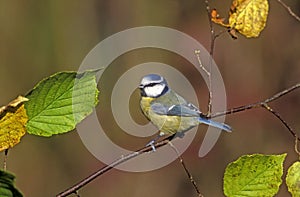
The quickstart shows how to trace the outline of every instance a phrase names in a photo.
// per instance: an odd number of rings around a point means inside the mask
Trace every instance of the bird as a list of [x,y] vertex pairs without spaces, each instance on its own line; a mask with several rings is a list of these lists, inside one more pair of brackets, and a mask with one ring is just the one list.
[[178,133],[183,133],[200,124],[204,124],[218,128],[227,132],[231,132],[232,128],[226,124],[217,122],[207,118],[195,105],[191,103],[186,100],[180,95],[170,88],[165,78],[157,74],[148,74],[143,77],[138,87],[140,90],[141,99],[140,97],[140,106],[141,110],[148,120],[159,129],[159,133],[157,137],[149,142],[146,146],[152,146],[153,150],[155,151],[154,143],[161,137],[167,135],[174,136]]

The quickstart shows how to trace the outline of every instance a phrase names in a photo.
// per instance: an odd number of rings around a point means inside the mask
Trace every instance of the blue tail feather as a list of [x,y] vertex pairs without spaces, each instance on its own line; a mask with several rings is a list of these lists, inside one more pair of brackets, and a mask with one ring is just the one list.
[[199,122],[203,123],[207,125],[211,126],[224,130],[228,132],[231,132],[232,130],[232,128],[228,125],[226,124],[213,121],[214,120],[207,119],[200,117],[199,120]]

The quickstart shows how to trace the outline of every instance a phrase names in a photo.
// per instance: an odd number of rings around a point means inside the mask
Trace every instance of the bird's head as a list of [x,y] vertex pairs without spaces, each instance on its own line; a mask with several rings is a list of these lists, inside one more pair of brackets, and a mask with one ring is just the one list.
[[142,96],[147,97],[156,98],[161,96],[168,92],[169,88],[167,82],[162,76],[155,74],[149,74],[143,77],[139,86],[140,91]]

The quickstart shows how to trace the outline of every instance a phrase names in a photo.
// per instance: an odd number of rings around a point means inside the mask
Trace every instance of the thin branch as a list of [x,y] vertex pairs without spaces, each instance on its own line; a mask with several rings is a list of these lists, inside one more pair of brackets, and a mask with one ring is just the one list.
[[[239,112],[255,108],[262,107],[268,110],[269,111],[279,119],[290,132],[294,137],[296,137],[296,133],[289,125],[280,115],[280,114],[270,108],[268,104],[269,103],[276,100],[285,95],[299,88],[300,88],[300,83],[297,84],[278,93],[269,98],[266,99],[260,102],[258,102],[251,104],[238,107],[230,109],[226,111],[213,114],[209,117],[207,118],[212,118],[222,116]],[[300,142],[300,138],[298,137],[297,138]]]
[[276,94],[271,97],[266,99],[262,101],[251,104],[238,107],[227,110],[228,111],[218,112],[216,113],[211,115],[209,118],[212,118],[226,115],[242,111],[254,108],[260,107],[266,103],[269,103],[297,89],[300,88],[300,83],[297,84]]
[[[119,158],[110,164],[105,166],[84,179],[73,186],[60,193],[55,196],[58,197],[65,197],[71,194],[77,194],[78,190],[80,189],[98,177],[103,174],[109,171],[113,168],[123,163],[140,155],[144,153],[152,151],[152,147],[150,146],[146,146],[146,147],[131,153],[127,155],[124,155]],[[155,147],[158,148],[165,145],[169,142],[169,139],[166,139],[166,138],[154,144]]]
[[294,149],[295,147],[295,152],[298,154],[299,158],[300,161],[300,151],[298,149],[298,137],[296,134],[295,141],[295,145]]
[[201,61],[200,54],[201,51],[199,50],[195,50],[194,52],[197,58],[198,63],[200,68],[205,72],[208,77],[210,77],[211,73],[204,67]]
[[177,156],[178,157],[181,164],[184,169],[184,170],[193,186],[196,191],[198,195],[198,197],[204,197],[200,192],[200,191],[195,180],[193,178],[191,174],[187,168],[183,159],[180,154],[178,150],[171,142],[171,141],[168,143],[171,147],[176,152]]
[[189,179],[192,184],[198,195],[198,197],[204,197],[200,192],[200,190],[198,189],[196,181],[194,180],[192,176],[188,170],[182,157],[180,156],[179,155],[180,162],[184,169]]
[[210,49],[210,53],[211,57],[213,56],[214,48],[215,43],[214,43],[216,38],[214,29],[213,24],[211,18],[211,11],[208,0],[205,0],[206,11],[207,11],[209,23],[210,29],[211,40],[210,44],[211,42]]
[[215,42],[215,38],[216,40],[217,36],[215,36],[215,34],[214,27],[211,18],[211,11],[208,0],[205,0],[205,4],[208,17],[209,22],[211,39],[210,44],[210,53],[209,66],[208,64],[209,68],[208,74],[209,73],[208,77],[209,83],[209,96],[208,109],[207,114],[210,115],[212,111],[212,102],[213,96],[211,91],[212,85],[211,81],[211,77],[212,59],[214,51]]
[[282,1],[281,0],[277,0],[289,13],[292,17],[293,17],[298,21],[300,22],[300,17],[292,11],[292,9]]
[[282,118],[280,114],[272,109],[269,105],[265,103],[265,104],[262,105],[262,107],[263,107],[267,110],[271,112],[274,116],[278,118],[290,132],[292,135],[300,140],[300,138],[297,137],[297,134],[296,133],[288,123]]
[[264,102],[267,103],[271,102],[289,93],[298,88],[300,88],[300,83],[299,83],[297,84],[296,84],[292,86],[291,87],[284,90],[265,100]]
[[212,20],[211,12],[212,10],[209,5],[209,0],[205,0],[204,2],[206,7],[206,11],[208,16],[210,32],[211,41],[210,42],[210,53],[211,57],[213,57],[215,44],[216,39],[221,35],[226,32],[228,32],[228,30],[223,30],[216,34],[215,31],[214,26]]
[[210,115],[211,114],[212,106],[212,92],[210,91],[211,89],[211,58],[210,56],[209,71],[204,67],[201,61],[200,54],[200,50],[195,50],[194,52],[197,58],[198,64],[200,68],[204,71],[208,78],[209,84],[209,99],[208,104],[207,115]]
[[212,88],[211,74],[212,68],[212,61],[214,53],[215,42],[218,37],[226,31],[221,31],[220,33],[216,34],[212,20],[211,9],[209,5],[209,0],[205,0],[204,2],[206,7],[206,11],[208,16],[210,32],[210,53],[209,65],[208,63],[209,70],[206,72],[209,73],[208,77],[209,85],[208,83],[209,93],[209,98],[207,114],[209,117],[212,111],[212,103],[213,95],[211,91],[210,91]]

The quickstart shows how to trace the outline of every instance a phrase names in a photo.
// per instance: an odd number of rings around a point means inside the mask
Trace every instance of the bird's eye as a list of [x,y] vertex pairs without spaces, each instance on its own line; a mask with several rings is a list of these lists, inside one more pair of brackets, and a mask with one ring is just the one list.
[[144,86],[147,87],[152,87],[156,85],[158,85],[158,83],[150,83]]

